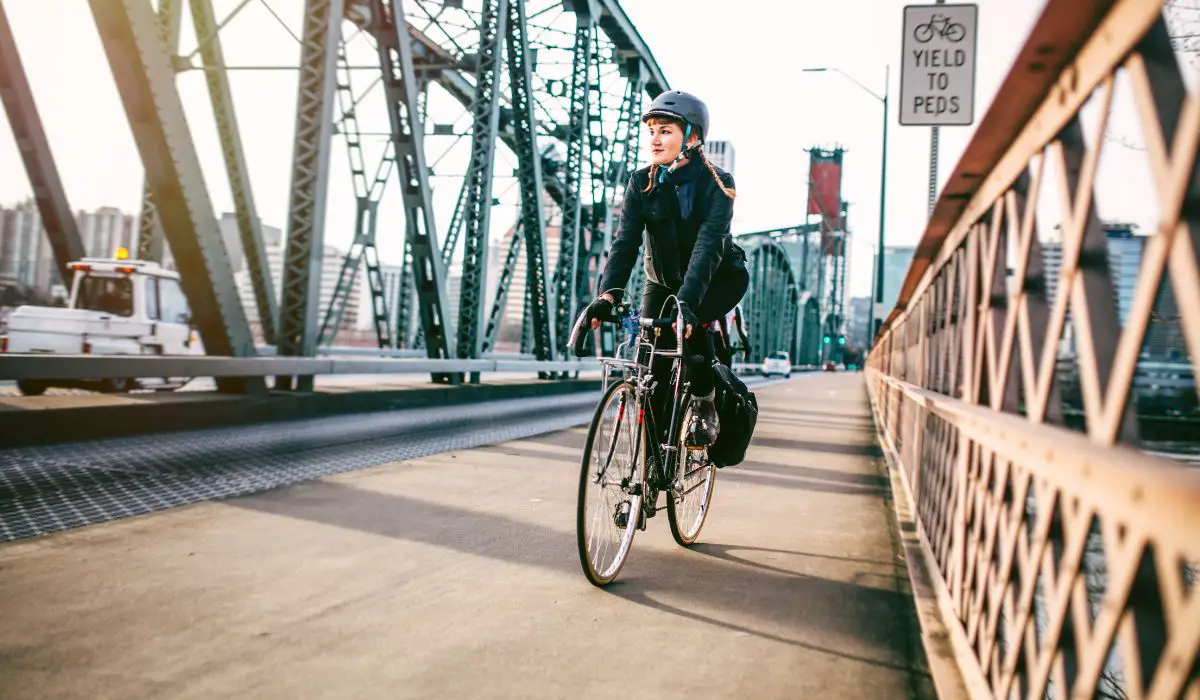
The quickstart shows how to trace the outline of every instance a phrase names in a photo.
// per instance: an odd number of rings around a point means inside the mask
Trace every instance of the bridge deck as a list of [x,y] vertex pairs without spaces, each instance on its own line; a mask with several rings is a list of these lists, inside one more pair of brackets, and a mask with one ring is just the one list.
[[620,583],[603,592],[588,585],[579,570],[573,532],[578,455],[583,436],[580,429],[368,469],[248,497],[191,506],[0,547],[0,673],[7,698],[80,697],[620,697],[632,687],[639,697],[892,698],[927,696],[929,683],[920,654],[904,562],[896,541],[887,479],[876,453],[861,375],[812,375],[758,390],[763,412],[748,462],[719,474],[714,509],[698,546],[690,552],[673,545],[664,516],[639,535]]

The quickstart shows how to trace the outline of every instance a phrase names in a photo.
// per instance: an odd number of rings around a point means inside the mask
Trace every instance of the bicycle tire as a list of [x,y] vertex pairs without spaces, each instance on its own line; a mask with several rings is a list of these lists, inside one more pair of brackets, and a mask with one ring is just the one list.
[[[577,505],[577,543],[581,566],[590,583],[601,588],[615,580],[627,559],[637,530],[643,521],[642,495],[627,493],[617,507],[629,503],[624,528],[619,525],[616,512],[607,508],[589,512],[588,497],[595,475],[592,469],[593,454],[605,437],[612,437],[612,443],[602,454],[606,461],[598,475],[603,479],[612,463],[621,436],[628,438],[631,434],[618,432],[632,429],[632,440],[626,443],[630,463],[619,468],[618,475],[627,469],[632,485],[645,485],[645,426],[637,419],[638,411],[635,391],[628,382],[618,382],[606,391],[597,407],[590,424],[582,457]],[[620,532],[616,551],[612,561],[604,565],[593,556],[593,535],[597,534],[600,523],[610,524]],[[614,433],[607,435],[602,429],[608,407],[621,399],[625,402],[623,410],[619,409]]]
[[[683,400],[688,406],[686,410],[679,410],[680,422],[677,455],[685,461],[683,465],[675,464],[676,473],[683,472],[668,491],[668,518],[672,535],[678,545],[688,548],[697,541],[711,507],[714,492],[717,469],[704,451],[704,464],[690,470],[690,460],[697,451],[689,451],[686,447],[688,423],[691,415],[690,400],[685,396]],[[677,493],[674,487],[680,481],[684,493]],[[683,506],[685,499],[689,504],[695,501],[695,509]],[[697,500],[687,498],[699,491]]]
[[920,24],[914,30],[914,39],[919,43],[928,43],[933,38],[934,32],[932,24]]
[[963,40],[967,34],[964,26],[958,23],[954,23],[947,26],[945,37],[950,43],[957,43]]

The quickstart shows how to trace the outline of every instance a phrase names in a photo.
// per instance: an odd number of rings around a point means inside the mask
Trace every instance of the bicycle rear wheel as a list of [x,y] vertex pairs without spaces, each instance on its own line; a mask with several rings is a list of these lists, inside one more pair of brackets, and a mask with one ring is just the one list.
[[605,586],[616,578],[629,553],[634,535],[641,522],[645,456],[645,432],[638,418],[639,412],[633,387],[624,381],[613,385],[604,395],[591,422],[583,454],[579,487],[577,514],[577,541],[581,565],[589,581],[596,586]]
[[686,444],[688,428],[691,422],[693,411],[690,400],[685,397],[685,409],[681,413],[677,452],[682,463],[677,466],[674,479],[668,494],[668,517],[672,534],[678,544],[686,547],[695,543],[703,526],[710,508],[715,485],[716,468],[708,457],[707,450],[688,450]]

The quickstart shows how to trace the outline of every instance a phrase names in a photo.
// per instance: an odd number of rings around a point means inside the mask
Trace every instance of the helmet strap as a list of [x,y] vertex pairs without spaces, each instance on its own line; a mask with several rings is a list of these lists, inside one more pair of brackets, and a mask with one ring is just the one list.
[[663,182],[667,176],[675,171],[684,159],[688,158],[691,153],[694,152],[696,147],[688,148],[687,143],[692,130],[692,125],[688,122],[686,125],[682,148],[669,167],[661,171],[659,178],[659,183]]

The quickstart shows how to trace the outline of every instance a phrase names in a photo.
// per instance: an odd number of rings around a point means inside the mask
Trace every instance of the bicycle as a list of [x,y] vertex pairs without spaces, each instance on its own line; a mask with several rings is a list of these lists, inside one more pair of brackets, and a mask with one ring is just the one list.
[[[626,339],[617,346],[614,356],[597,358],[605,367],[602,396],[589,427],[582,459],[577,508],[577,541],[582,569],[591,583],[601,588],[616,579],[628,556],[636,530],[646,530],[647,521],[660,511],[659,496],[665,493],[668,518],[673,538],[680,546],[689,547],[696,542],[711,505],[717,468],[708,458],[707,449],[689,449],[685,441],[692,418],[692,406],[683,369],[683,320],[676,309],[676,317],[644,318],[626,302],[617,306],[614,319],[626,330]],[[652,363],[655,357],[672,357],[671,380],[674,390],[668,406],[670,412],[665,439],[660,443],[660,417],[655,409]],[[661,350],[656,342],[665,330],[675,332],[675,350]],[[578,317],[568,345],[574,347],[580,333],[585,333],[586,313]],[[623,349],[631,350],[632,360],[620,358]],[[715,323],[705,327],[710,334],[720,332]],[[601,542],[601,535],[611,528],[612,537]],[[600,492],[589,510],[593,490]],[[611,499],[604,499],[604,490],[611,490]]]
[[[920,43],[928,43],[935,34],[952,43],[957,43],[966,37],[966,29],[962,24],[951,21],[950,17],[935,12],[926,23],[918,25],[914,28],[914,39]],[[940,25],[940,29],[935,29],[935,25]]]

